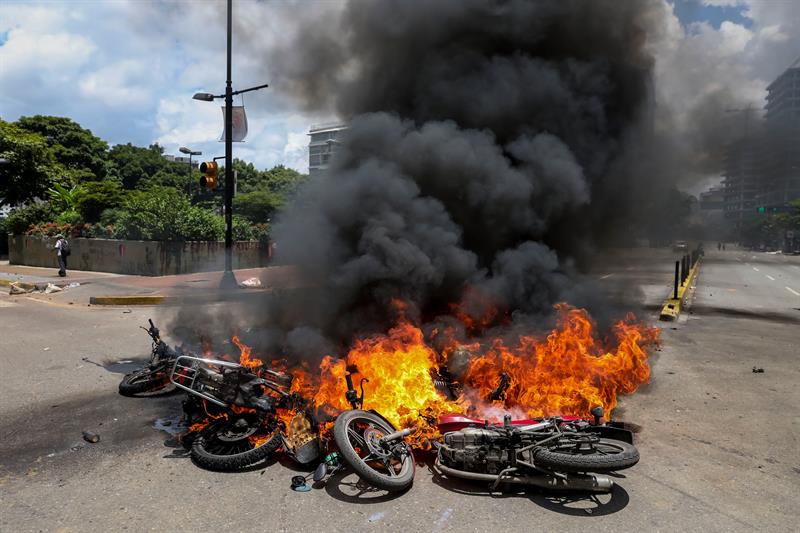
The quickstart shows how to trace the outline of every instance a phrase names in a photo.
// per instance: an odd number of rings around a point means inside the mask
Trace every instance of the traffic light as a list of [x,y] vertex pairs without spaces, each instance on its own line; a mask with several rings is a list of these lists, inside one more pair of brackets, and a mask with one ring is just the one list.
[[757,208],[757,212],[760,214],[766,213],[765,212],[765,208],[764,206],[760,206]]
[[216,188],[218,181],[217,174],[218,176],[218,166],[215,160],[214,161],[200,163],[199,171],[204,174],[200,179],[200,186],[208,189],[212,189]]

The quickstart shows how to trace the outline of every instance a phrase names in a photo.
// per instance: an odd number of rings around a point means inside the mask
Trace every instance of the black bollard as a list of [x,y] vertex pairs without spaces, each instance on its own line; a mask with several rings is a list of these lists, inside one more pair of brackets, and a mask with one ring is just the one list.
[[680,276],[680,262],[676,260],[675,265],[674,288],[674,299],[678,299],[679,274]]

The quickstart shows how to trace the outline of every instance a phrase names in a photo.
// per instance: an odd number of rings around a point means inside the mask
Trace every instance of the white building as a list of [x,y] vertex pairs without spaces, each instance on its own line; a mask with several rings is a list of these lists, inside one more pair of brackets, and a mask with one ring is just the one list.
[[310,141],[309,144],[309,175],[313,175],[327,168],[331,157],[336,151],[341,142],[341,133],[347,129],[347,125],[342,123],[326,123],[312,125],[309,130]]

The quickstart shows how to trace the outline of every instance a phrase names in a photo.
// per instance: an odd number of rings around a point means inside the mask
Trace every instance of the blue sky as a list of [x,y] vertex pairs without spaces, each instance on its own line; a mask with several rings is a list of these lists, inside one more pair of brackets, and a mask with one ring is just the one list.
[[[0,0],[0,119],[15,120],[22,115],[47,114],[70,117],[111,143],[162,144],[170,154],[184,145],[210,156],[221,154],[222,114],[218,104],[191,100],[196,91],[219,93],[224,91],[225,61],[224,2],[220,0],[60,0],[40,1]],[[800,53],[797,29],[800,25],[799,0],[651,0],[666,14],[663,34],[653,37],[659,102],[672,107],[669,113],[690,123],[691,107],[699,95],[730,86],[733,104],[762,103],[765,85]],[[289,97],[272,88],[244,97],[251,129],[247,142],[235,145],[234,155],[262,168],[282,163],[304,171],[307,165],[307,132],[310,124],[336,118],[330,115],[310,115],[299,110]],[[288,34],[297,18],[336,8],[331,0],[236,0],[235,5],[234,58],[233,76],[235,89],[270,82],[265,50]]]
[[682,24],[686,25],[697,22],[707,22],[714,28],[719,29],[723,21],[730,21],[748,28],[752,27],[753,21],[747,14],[747,8],[744,4],[732,5],[709,5],[704,3],[700,0],[676,0],[673,2],[675,14]]

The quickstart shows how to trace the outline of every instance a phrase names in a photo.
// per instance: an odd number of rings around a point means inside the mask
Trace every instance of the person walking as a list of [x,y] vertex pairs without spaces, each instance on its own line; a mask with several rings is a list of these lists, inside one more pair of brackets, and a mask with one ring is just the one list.
[[70,254],[69,244],[62,234],[58,234],[56,237],[56,242],[54,247],[56,251],[59,268],[59,277],[66,277],[67,262],[67,258]]

